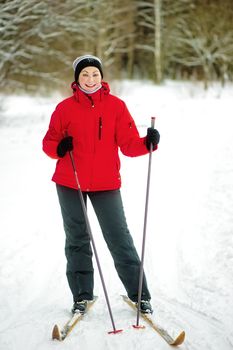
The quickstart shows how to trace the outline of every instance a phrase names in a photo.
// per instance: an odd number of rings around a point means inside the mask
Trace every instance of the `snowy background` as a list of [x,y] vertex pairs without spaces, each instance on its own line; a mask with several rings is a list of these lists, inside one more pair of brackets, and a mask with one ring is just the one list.
[[[112,90],[125,100],[138,126],[141,136],[145,135],[151,116],[156,116],[156,126],[162,135],[159,150],[153,153],[145,262],[145,270],[153,299],[154,317],[174,335],[184,329],[186,333],[186,339],[180,350],[233,350],[233,134],[233,114],[232,107],[233,85],[226,86],[223,90],[219,85],[214,85],[206,92],[200,84],[167,82],[159,87],[147,82],[126,82],[112,84]],[[95,278],[95,293],[100,297],[95,305],[64,343],[50,340],[53,324],[63,325],[69,316],[72,300],[65,276],[64,233],[54,184],[50,181],[56,162],[48,158],[41,150],[41,141],[47,129],[51,113],[62,97],[54,96],[46,98],[23,96],[0,96],[0,155],[1,177],[0,202],[1,227],[0,236],[0,350],[40,350],[63,349],[136,350],[169,349],[168,345],[148,326],[139,332],[131,327],[135,322],[135,314],[119,297],[125,292],[117,276],[94,214],[89,204],[88,211],[112,307],[116,327],[125,329],[123,333],[116,335],[106,334],[112,328],[97,270]],[[122,156],[122,194],[129,226],[139,253],[141,253],[148,157],[128,158]]]

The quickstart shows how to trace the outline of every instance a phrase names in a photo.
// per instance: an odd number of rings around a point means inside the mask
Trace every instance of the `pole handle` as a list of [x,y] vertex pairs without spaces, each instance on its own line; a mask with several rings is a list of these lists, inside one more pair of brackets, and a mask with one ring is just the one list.
[[156,117],[151,117],[151,128],[153,128],[154,130],[155,122]]

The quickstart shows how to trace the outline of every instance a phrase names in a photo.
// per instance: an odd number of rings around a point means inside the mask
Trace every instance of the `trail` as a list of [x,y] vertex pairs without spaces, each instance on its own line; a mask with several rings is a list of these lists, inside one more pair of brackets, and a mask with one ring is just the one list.
[[[131,93],[128,99],[141,133],[145,133],[147,122],[139,116],[152,115],[155,108],[153,96],[157,96],[157,110],[160,117],[156,122],[161,134],[161,149],[153,156],[150,200],[149,205],[145,267],[150,290],[153,297],[154,318],[175,335],[183,328],[186,332],[186,339],[180,350],[231,350],[233,346],[232,322],[233,258],[232,211],[233,207],[232,124],[232,88],[226,91],[221,98],[209,95],[203,97],[201,91],[196,99],[180,93],[179,85],[156,87],[146,85],[139,90],[136,83],[125,89]],[[121,299],[120,294],[126,294],[117,276],[94,214],[88,203],[88,209],[108,291],[110,296],[116,327],[125,329],[122,334],[108,335],[111,324],[96,266],[95,283],[95,293],[100,297],[91,311],[63,343],[50,340],[54,323],[61,325],[68,319],[72,302],[65,275],[64,233],[54,184],[50,182],[55,163],[41,152],[41,142],[56,101],[52,99],[36,99],[28,97],[11,96],[0,115],[0,156],[1,172],[0,205],[1,224],[0,237],[0,348],[6,350],[52,350],[56,349],[147,350],[159,349],[166,350],[170,348],[149,326],[139,331],[132,328],[137,316]],[[140,255],[145,197],[146,172],[148,157],[134,159],[122,157],[122,194],[129,226]],[[145,102],[143,106],[137,105],[138,94],[144,89]]]

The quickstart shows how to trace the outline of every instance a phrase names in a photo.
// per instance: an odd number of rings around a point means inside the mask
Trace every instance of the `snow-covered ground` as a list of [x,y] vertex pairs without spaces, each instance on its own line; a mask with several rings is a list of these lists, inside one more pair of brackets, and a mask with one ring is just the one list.
[[[145,135],[151,116],[156,116],[156,126],[162,135],[159,150],[153,154],[147,233],[145,268],[150,289],[153,296],[154,317],[174,335],[184,328],[186,332],[186,340],[180,348],[184,350],[233,350],[233,135],[232,84],[222,89],[217,84],[205,92],[199,84],[167,82],[159,87],[147,82],[127,82],[113,84],[112,89],[126,101],[138,126],[140,134]],[[67,320],[72,302],[65,275],[64,236],[60,212],[54,185],[50,180],[56,163],[41,151],[41,141],[46,131],[52,111],[61,97],[55,96],[48,98],[21,96],[7,96],[0,95],[0,158],[1,174],[0,207],[1,226],[0,237],[0,350],[44,350],[59,349],[138,350],[169,349],[168,345],[148,326],[143,330],[136,330],[131,327],[135,322],[135,315],[119,297],[124,291],[114,269],[112,260],[107,250],[94,214],[89,204],[88,211],[111,303],[116,327],[125,329],[123,333],[115,335],[107,334],[112,328],[97,269],[95,279],[95,293],[100,297],[94,307],[63,344],[50,339],[54,323],[61,325]],[[140,255],[143,226],[148,157],[128,158],[122,156],[122,194],[129,226]]]

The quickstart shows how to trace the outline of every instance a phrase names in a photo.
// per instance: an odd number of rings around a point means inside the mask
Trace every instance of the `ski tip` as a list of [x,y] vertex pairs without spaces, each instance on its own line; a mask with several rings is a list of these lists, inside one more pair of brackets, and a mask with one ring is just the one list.
[[60,330],[58,325],[56,324],[53,329],[52,333],[52,337],[53,341],[55,339],[61,341],[62,339]]
[[185,337],[185,333],[183,330],[177,337],[170,345],[176,346],[181,345],[184,341]]

